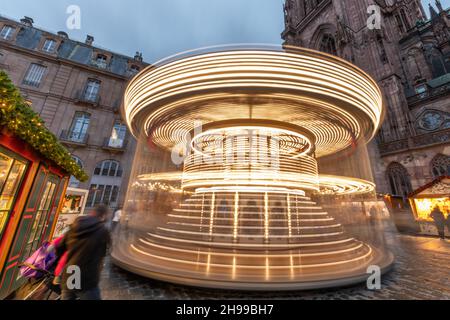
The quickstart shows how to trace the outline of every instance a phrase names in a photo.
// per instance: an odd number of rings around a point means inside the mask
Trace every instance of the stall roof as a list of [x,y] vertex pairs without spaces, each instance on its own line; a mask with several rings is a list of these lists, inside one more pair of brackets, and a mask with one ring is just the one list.
[[444,176],[439,177],[427,184],[419,188],[413,192],[409,194],[409,198],[415,198],[419,197],[421,198],[427,196],[439,197],[440,196],[450,196],[450,176]]

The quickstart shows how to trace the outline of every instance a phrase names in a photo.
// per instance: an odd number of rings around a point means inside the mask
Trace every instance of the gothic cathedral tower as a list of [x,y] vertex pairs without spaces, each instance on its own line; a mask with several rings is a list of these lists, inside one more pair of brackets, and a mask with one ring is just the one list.
[[440,1],[435,0],[436,9],[430,5],[430,19],[427,18],[420,0],[286,0],[284,5],[285,29],[282,34],[285,44],[301,46],[327,52],[341,57],[357,65],[367,72],[376,80],[383,91],[388,111],[384,123],[376,140],[371,146],[372,170],[379,192],[388,193],[406,198],[407,194],[440,175],[450,175],[450,9],[444,9]]

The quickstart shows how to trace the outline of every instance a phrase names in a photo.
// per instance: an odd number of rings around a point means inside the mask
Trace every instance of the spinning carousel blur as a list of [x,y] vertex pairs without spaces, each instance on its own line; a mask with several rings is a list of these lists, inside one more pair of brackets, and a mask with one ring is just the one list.
[[384,111],[381,93],[374,80],[358,68],[339,58],[310,50],[286,47],[248,46],[214,48],[191,52],[167,58],[142,71],[131,82],[126,91],[122,110],[131,132],[139,140],[124,211],[131,222],[119,230],[112,255],[115,263],[125,269],[149,277],[188,285],[249,290],[277,289],[282,290],[327,287],[365,281],[368,266],[376,265],[386,272],[394,260],[378,238],[382,230],[373,228],[367,219],[350,215],[344,203],[375,199],[375,186],[370,180],[370,163],[366,145],[373,138],[383,119]]

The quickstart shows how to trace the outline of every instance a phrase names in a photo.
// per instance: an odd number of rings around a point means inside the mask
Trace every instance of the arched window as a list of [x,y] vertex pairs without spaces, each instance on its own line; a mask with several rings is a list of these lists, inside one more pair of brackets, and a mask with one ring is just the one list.
[[94,175],[102,176],[117,177],[121,177],[123,172],[123,171],[119,162],[114,160],[105,160],[97,165],[94,171]]
[[406,198],[408,194],[412,192],[412,188],[410,180],[410,176],[405,167],[398,163],[394,162],[389,165],[387,171],[387,175],[389,183],[391,188],[391,192],[393,195],[400,196]]
[[[69,187],[77,188],[78,187],[80,182],[73,176],[71,176],[69,182]],[[83,168],[83,164],[81,160],[81,159],[76,156],[72,155],[72,159],[82,168]]]
[[431,169],[433,177],[438,177],[443,175],[447,175],[450,176],[450,156],[447,156],[442,154],[438,154],[432,159],[431,164]]
[[335,55],[337,55],[336,44],[334,37],[330,34],[329,35],[328,33],[323,35],[320,41],[319,49],[320,51]]

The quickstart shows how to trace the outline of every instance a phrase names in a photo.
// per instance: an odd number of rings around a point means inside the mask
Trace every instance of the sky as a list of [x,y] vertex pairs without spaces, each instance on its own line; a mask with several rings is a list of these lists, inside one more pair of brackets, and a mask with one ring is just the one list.
[[[81,41],[85,40],[87,33],[95,37],[94,45],[133,57],[136,51],[142,52],[145,61],[150,63],[169,55],[188,50],[213,45],[243,43],[261,43],[282,44],[280,34],[284,27],[283,8],[284,0],[15,0],[13,1],[0,1],[0,14],[17,20],[26,15],[33,18],[36,26],[51,32],[64,31],[68,33],[70,38]],[[66,11],[70,5],[78,5],[81,11],[81,30],[69,30],[65,24],[69,16]],[[440,0],[444,7],[450,7],[450,0]],[[423,0],[427,12],[429,3],[435,0]]]

